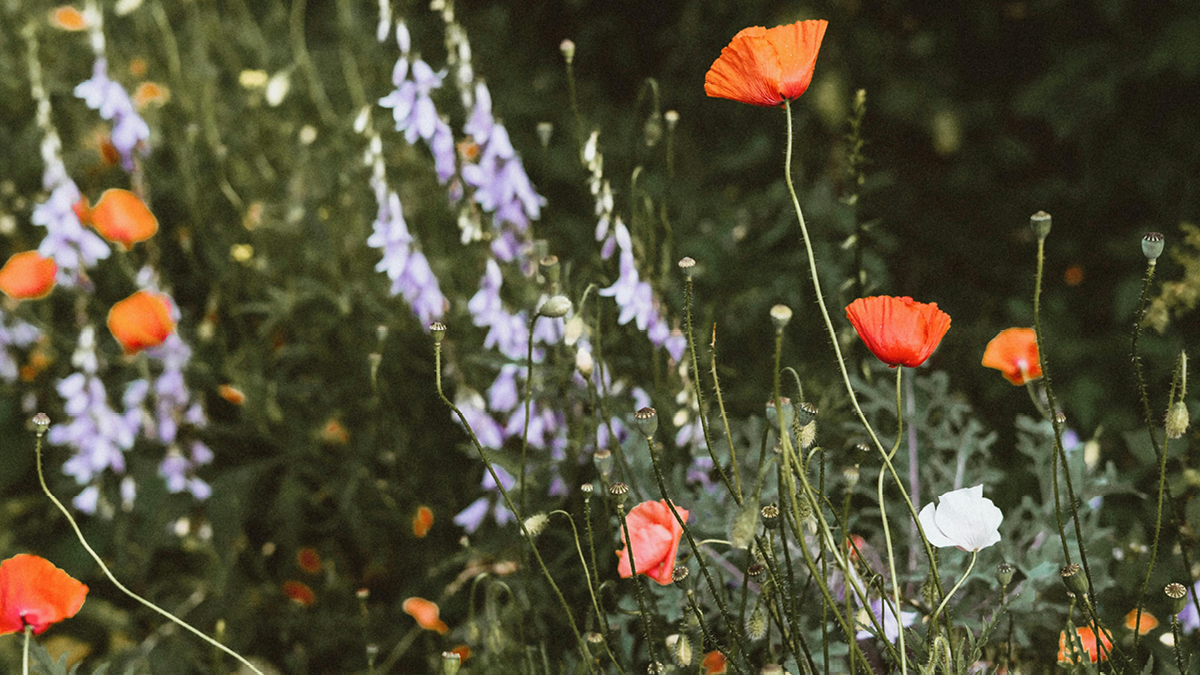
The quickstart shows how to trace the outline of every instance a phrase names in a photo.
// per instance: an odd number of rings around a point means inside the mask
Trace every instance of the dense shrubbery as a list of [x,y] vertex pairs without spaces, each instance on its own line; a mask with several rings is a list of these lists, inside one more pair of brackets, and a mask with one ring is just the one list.
[[[1200,132],[1178,108],[1197,94],[1197,9],[1037,2],[974,3],[955,13],[838,1],[800,10],[761,3],[472,3],[90,1],[78,8],[12,1],[0,8],[0,231],[3,235],[0,422],[8,437],[1,555],[36,552],[90,587],[80,610],[78,585],[24,556],[0,573],[0,621],[7,631],[69,618],[35,639],[35,669],[60,673],[63,652],[89,672],[227,672],[236,661],[120,591],[74,536],[71,516],[115,580],[246,657],[264,673],[437,672],[456,649],[464,672],[644,672],[654,661],[681,672],[926,672],[1039,672],[1103,649],[1103,670],[1174,672],[1196,652],[1200,607],[1192,594],[1175,627],[1173,600],[1200,575],[1197,500],[1184,349],[1195,353],[1200,242],[1195,152]],[[767,106],[759,108],[704,97],[705,73],[739,29],[828,18],[823,43],[813,22],[798,25],[818,64],[811,86],[786,79],[779,97],[737,89],[754,67],[725,71],[708,93]],[[739,35],[730,46],[769,61],[792,34]],[[1166,250],[1147,269],[1137,241],[1146,229],[1166,232]],[[0,638],[4,671],[18,672],[22,641]],[[57,510],[39,485],[39,466],[65,507]],[[804,81],[804,59],[784,67]]]

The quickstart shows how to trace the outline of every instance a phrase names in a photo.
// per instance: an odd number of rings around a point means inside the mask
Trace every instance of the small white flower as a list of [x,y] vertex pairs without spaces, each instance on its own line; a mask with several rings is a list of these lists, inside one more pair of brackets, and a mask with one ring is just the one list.
[[920,511],[919,520],[930,543],[938,548],[954,546],[964,551],[977,551],[999,542],[1001,538],[998,529],[1003,519],[1003,514],[991,500],[982,496],[983,485],[960,489],[941,495],[938,505],[928,504]]

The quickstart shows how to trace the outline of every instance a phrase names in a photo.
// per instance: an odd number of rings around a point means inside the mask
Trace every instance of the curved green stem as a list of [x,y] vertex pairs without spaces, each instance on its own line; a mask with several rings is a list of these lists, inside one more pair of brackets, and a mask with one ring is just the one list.
[[937,618],[945,607],[950,598],[958,589],[968,577],[974,566],[977,560],[978,555],[978,551],[972,551],[972,556],[967,569],[957,583],[946,594],[941,602],[931,617],[930,621],[931,625],[935,623]]
[[650,658],[650,664],[651,672],[657,672],[657,661],[653,647],[654,642],[649,621],[649,613],[645,601],[642,588],[633,554],[633,541],[628,528],[624,505],[618,502],[617,507],[618,516],[626,545],[626,551],[630,565],[630,577],[635,586],[640,615],[645,635],[647,648]]
[[[692,278],[688,277],[685,281],[685,316],[686,330],[693,380],[693,385],[697,399],[698,413],[706,446],[714,465],[727,489],[735,499],[738,506],[742,506],[742,496],[740,488],[736,490],[729,480],[723,468],[723,464],[717,457],[711,438],[709,426],[705,411],[704,397],[696,351],[691,309],[693,292]],[[727,438],[732,453],[733,438]],[[736,461],[734,467],[736,472]]]
[[854,391],[833,324],[823,297],[811,241],[791,176],[791,164],[793,137],[790,102],[786,100],[784,108],[787,120],[787,144],[785,158],[785,179],[794,208],[797,214],[818,305],[828,332],[843,381],[852,405],[859,420],[874,443],[877,450],[883,458],[885,466],[896,483],[919,533],[929,561],[932,577],[939,593],[942,593],[940,578],[937,572],[937,563],[933,549],[918,518],[918,513],[880,440],[865,415]]
[[43,491],[65,517],[84,548],[97,564],[106,577],[122,592],[139,603],[164,617],[235,659],[258,675],[264,675],[262,671],[256,667],[239,654],[162,608],[132,591],[118,581],[101,558],[88,543],[73,516],[49,489],[44,476],[42,457],[42,441],[47,426],[39,426],[37,431],[36,450],[36,463],[39,481]]
[[[883,489],[885,473],[881,468],[877,483],[877,493],[885,539],[888,566],[892,581],[897,620],[901,624],[901,602],[900,581],[897,574],[892,540]],[[897,433],[895,442],[887,457],[890,461],[897,451],[902,438],[903,418],[901,395],[901,383],[903,368],[897,366],[896,374]],[[904,631],[902,624],[898,629],[899,651],[901,658],[901,673],[907,673],[907,660]],[[935,625],[931,619],[931,626]],[[936,612],[933,618],[936,619]]]

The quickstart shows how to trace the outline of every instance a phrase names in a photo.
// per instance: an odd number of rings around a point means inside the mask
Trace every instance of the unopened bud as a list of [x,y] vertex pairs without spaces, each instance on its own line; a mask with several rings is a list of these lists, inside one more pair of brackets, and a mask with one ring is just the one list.
[[690,569],[683,565],[678,565],[674,567],[672,574],[672,580],[675,584],[684,585],[690,574],[689,570]]
[[1030,223],[1033,230],[1038,239],[1045,239],[1050,232],[1052,221],[1050,214],[1043,211],[1039,211],[1030,217]]
[[527,518],[524,522],[524,526],[531,538],[537,538],[544,529],[549,520],[548,514],[543,513],[537,513]]
[[434,341],[435,345],[440,345],[447,330],[447,326],[443,323],[439,321],[434,321],[429,327],[430,333]]
[[797,423],[802,427],[808,426],[815,418],[818,414],[819,410],[813,403],[807,402],[802,402],[799,406],[796,413],[797,417]]
[[548,147],[553,133],[553,123],[546,121],[538,123],[536,127],[536,133],[543,148]]
[[549,318],[560,318],[566,315],[572,309],[572,302],[566,297],[562,295],[554,295],[547,299],[541,306],[538,311],[539,315]]
[[765,527],[774,530],[780,525],[780,511],[778,505],[773,503],[762,507],[760,514]]
[[644,407],[635,412],[634,416],[637,425],[642,434],[648,437],[652,437],[657,430],[658,426],[658,417],[655,409],[651,407]]
[[1141,244],[1143,252],[1148,261],[1153,262],[1162,254],[1165,244],[1165,237],[1161,233],[1155,232],[1150,232],[1143,236]]
[[589,482],[582,484],[579,489],[584,494],[585,498],[590,498],[594,490],[594,486]]
[[770,309],[770,316],[773,324],[777,330],[781,330],[785,328],[792,318],[793,314],[792,310],[787,305],[777,304]]
[[1064,583],[1070,591],[1078,595],[1086,594],[1088,586],[1086,577],[1082,571],[1080,565],[1075,563],[1071,563],[1061,569],[1060,573]]
[[1176,439],[1181,437],[1186,431],[1190,424],[1190,417],[1188,409],[1186,405],[1183,401],[1177,401],[1169,410],[1166,416],[1165,423],[1165,432],[1167,437],[1171,439]]
[[585,637],[589,650],[594,656],[600,656],[604,651],[604,636],[598,632],[588,632]]
[[691,279],[693,276],[694,270],[696,266],[696,261],[690,257],[683,257],[677,264],[684,273],[686,278]]
[[1001,563],[997,568],[997,578],[1003,587],[1011,583],[1015,573],[1016,569],[1012,564],[1006,563]]
[[1165,587],[1164,592],[1168,598],[1172,614],[1177,614],[1183,610],[1187,604],[1187,588],[1181,584],[1173,582],[1169,584]]
[[673,131],[679,120],[679,113],[674,110],[668,110],[663,115],[669,131]]
[[746,637],[754,641],[760,640],[766,635],[767,627],[767,621],[765,613],[761,607],[756,607],[746,619]]
[[564,39],[560,44],[560,49],[568,65],[572,63],[575,53],[575,43],[568,39]]
[[693,653],[691,642],[685,632],[679,634],[667,637],[671,648],[672,657],[679,666],[686,667],[690,665],[692,661]]
[[[602,480],[607,483],[610,476],[613,465],[613,459],[611,451],[605,449],[601,449],[593,452],[593,462]],[[626,485],[626,490],[629,488]]]
[[626,483],[617,482],[610,485],[609,492],[618,506],[622,505],[626,501],[629,491],[629,487]]
[[51,419],[45,412],[39,412],[34,415],[31,421],[35,428],[39,437],[46,432],[51,424]]
[[843,471],[843,478],[846,480],[848,489],[852,488],[860,481],[860,473],[859,466],[856,464],[846,467]]
[[575,366],[578,371],[585,379],[590,377],[593,371],[594,365],[594,360],[589,350],[583,349],[576,352]]
[[760,671],[760,675],[784,675],[784,670],[782,666],[783,665],[771,663],[763,665]]
[[778,432],[780,421],[780,412],[782,412],[782,423],[785,428],[790,428],[794,420],[795,411],[791,400],[787,397],[781,396],[779,399],[779,407],[777,408],[775,398],[768,399],[765,406],[765,415],[768,422],[772,429]]
[[442,653],[442,668],[444,675],[456,675],[460,669],[461,663],[461,657],[458,653],[450,651],[446,651]]

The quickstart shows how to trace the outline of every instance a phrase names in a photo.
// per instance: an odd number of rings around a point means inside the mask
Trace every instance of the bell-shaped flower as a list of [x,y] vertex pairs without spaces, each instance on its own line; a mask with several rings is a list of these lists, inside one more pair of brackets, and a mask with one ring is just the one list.
[[998,529],[1003,519],[1003,514],[990,499],[982,496],[983,485],[972,486],[942,494],[938,505],[928,504],[919,513],[919,520],[930,543],[938,548],[954,546],[961,550],[974,552],[999,542],[1001,538]]

